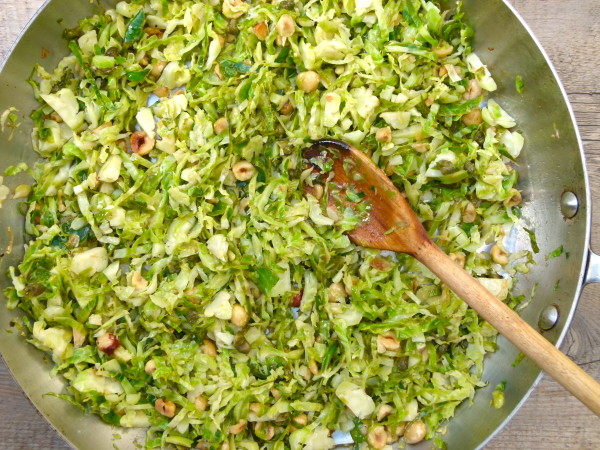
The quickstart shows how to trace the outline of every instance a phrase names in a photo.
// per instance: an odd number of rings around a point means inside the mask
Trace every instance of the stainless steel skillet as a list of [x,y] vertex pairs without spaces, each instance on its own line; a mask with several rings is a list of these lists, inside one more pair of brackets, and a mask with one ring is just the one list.
[[[558,342],[564,335],[583,281],[587,255],[589,228],[589,198],[579,141],[561,91],[535,44],[505,6],[499,1],[478,2],[470,1],[465,3],[472,23],[477,31],[479,53],[486,62],[490,63],[501,88],[498,97],[518,119],[528,139],[521,174],[528,205],[524,212],[528,228],[535,228],[539,242],[538,267],[520,283],[521,292],[528,293],[535,282],[539,283],[537,294],[524,316],[534,325],[547,302],[560,306],[559,323],[547,335],[551,341]],[[39,60],[41,46],[56,51],[43,65],[50,67],[64,47],[60,39],[60,30],[84,15],[91,6],[86,2],[62,1],[54,0],[25,36],[0,78],[0,110],[9,105],[18,105],[24,114],[34,105],[26,103],[30,91],[24,82],[33,63]],[[507,379],[512,389],[507,392],[507,405],[498,414],[488,407],[490,392],[479,392],[472,412],[465,411],[450,425],[448,440],[450,448],[470,448],[485,440],[513,407],[525,398],[527,392],[537,375],[537,370],[525,362],[515,369],[509,368],[516,354],[506,345],[503,350],[488,361],[488,378],[492,387],[501,379]],[[0,347],[25,390],[35,398],[55,388],[39,375],[41,356],[14,335],[1,340]],[[95,429],[97,419],[90,417],[80,419],[79,412],[72,413],[59,401],[45,396],[39,404],[45,413],[54,416],[55,423],[77,447],[89,447],[89,435],[107,437],[93,440],[110,446],[111,429],[100,435]],[[8,165],[30,157],[25,123],[10,148],[1,141],[0,150],[4,155],[2,163]],[[560,200],[563,190],[572,190],[580,199],[580,209],[574,219],[565,221],[560,211]],[[8,201],[1,213],[2,223],[10,223],[16,237],[20,238],[18,217],[9,216],[11,205]],[[570,253],[570,260],[556,259],[546,261],[543,257],[562,244]],[[528,85],[522,98],[514,92],[514,76],[521,74]],[[65,18],[64,26],[56,25],[56,18]],[[558,292],[553,291],[554,282],[561,280]],[[78,439],[75,427],[86,434]],[[472,417],[485,418],[485,425]],[[9,256],[16,262],[16,252]],[[11,262],[4,259],[3,268]]]

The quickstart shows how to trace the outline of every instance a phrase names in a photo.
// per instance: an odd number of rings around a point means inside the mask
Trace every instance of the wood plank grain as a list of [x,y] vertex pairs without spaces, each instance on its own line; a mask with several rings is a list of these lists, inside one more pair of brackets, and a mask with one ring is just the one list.
[[[532,29],[553,61],[570,97],[583,139],[588,167],[592,197],[600,201],[600,84],[598,80],[598,56],[600,52],[600,2],[596,0],[510,0]],[[505,428],[488,444],[487,449],[509,449],[513,448],[538,449],[591,449],[600,448],[600,422],[555,382],[545,377],[526,403]],[[63,450],[69,448],[63,440],[37,412],[8,373],[5,363],[0,360],[0,449],[42,449]],[[596,379],[600,378],[600,285],[592,285],[584,290],[567,338],[561,349]],[[0,58],[6,54],[20,30],[44,0],[1,0],[0,11]],[[600,207],[593,214],[592,246],[600,251]]]

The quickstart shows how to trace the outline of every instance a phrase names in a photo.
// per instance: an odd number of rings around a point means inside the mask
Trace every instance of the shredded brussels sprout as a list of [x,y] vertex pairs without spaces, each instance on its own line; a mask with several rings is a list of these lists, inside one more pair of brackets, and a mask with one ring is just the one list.
[[[518,221],[521,198],[513,163],[524,143],[509,114],[486,95],[497,87],[489,71],[470,47],[471,32],[460,11],[442,11],[435,3],[423,0],[262,1],[218,0],[209,2],[144,0],[120,3],[64,32],[70,52],[51,72],[38,65],[30,81],[41,107],[34,112],[33,147],[45,160],[30,171],[35,179],[25,203],[25,231],[30,238],[22,264],[10,270],[14,286],[6,291],[10,308],[22,308],[30,342],[54,359],[53,373],[65,378],[70,401],[100,415],[107,423],[128,427],[148,427],[146,447],[319,449],[333,446],[332,431],[349,432],[355,441],[377,448],[402,438],[403,429],[436,440],[441,426],[482,385],[483,355],[496,349],[496,332],[413,258],[356,247],[344,233],[356,225],[357,217],[326,208],[324,186],[305,196],[302,185],[309,175],[301,153],[314,138],[333,137],[353,143],[369,154],[403,192],[436,242],[494,293],[514,307],[521,300],[510,295],[511,274],[526,269],[527,252],[511,255],[501,246],[508,229]],[[493,243],[496,253],[477,251]]]

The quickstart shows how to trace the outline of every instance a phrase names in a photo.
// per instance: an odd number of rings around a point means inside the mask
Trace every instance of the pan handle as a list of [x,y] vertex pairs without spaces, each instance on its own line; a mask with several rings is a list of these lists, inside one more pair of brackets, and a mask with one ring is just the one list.
[[600,255],[596,254],[590,249],[588,252],[587,265],[584,282],[584,286],[590,283],[600,283]]

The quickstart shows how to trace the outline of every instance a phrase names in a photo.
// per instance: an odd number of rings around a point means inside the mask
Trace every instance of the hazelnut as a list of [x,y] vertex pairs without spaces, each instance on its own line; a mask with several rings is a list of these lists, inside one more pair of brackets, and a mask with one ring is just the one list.
[[203,345],[201,346],[202,352],[213,358],[217,356],[216,348],[215,344],[211,340],[205,339],[204,341],[203,339]]
[[232,170],[234,177],[239,181],[246,181],[250,180],[253,176],[255,172],[254,166],[250,162],[243,160],[237,162],[233,165]]
[[392,138],[392,132],[390,127],[386,126],[377,130],[376,135],[376,140],[379,142],[386,143],[391,142]]
[[150,75],[156,79],[158,79],[162,74],[164,70],[168,63],[165,61],[157,61],[153,66],[150,72]]
[[131,135],[130,140],[130,145],[133,152],[141,156],[144,156],[151,152],[154,147],[155,143],[154,139],[149,137],[145,132],[141,131],[136,131]]
[[382,420],[389,415],[390,415],[393,410],[392,406],[391,406],[387,404],[382,404],[384,405],[381,405],[377,413],[377,420],[380,421]]
[[483,91],[482,90],[477,79],[473,78],[468,81],[467,91],[463,95],[463,99],[468,100],[472,100],[477,98],[481,96]]
[[375,426],[367,435],[367,440],[370,445],[375,449],[380,450],[384,448],[387,444],[388,434],[384,426]]
[[494,262],[501,265],[506,265],[509,261],[507,252],[503,250],[500,246],[496,244],[491,249],[491,257],[493,261]]
[[346,291],[342,283],[337,282],[331,284],[328,289],[328,298],[329,302],[339,302],[343,301],[346,297]]
[[294,110],[294,108],[293,104],[289,101],[288,101],[280,108],[279,113],[285,116],[291,115]]
[[151,359],[147,361],[144,368],[145,372],[150,375],[154,373],[157,369],[157,367],[156,362],[152,359]]
[[378,353],[383,353],[387,351],[397,351],[400,347],[400,343],[395,335],[390,333],[385,334],[377,336],[377,349]]
[[198,396],[194,401],[194,403],[197,409],[201,411],[205,411],[208,407],[208,400],[203,396]]
[[117,338],[114,334],[110,333],[105,333],[105,334],[97,338],[96,343],[99,350],[111,356],[117,348],[118,348],[120,344]]
[[142,277],[142,276],[139,272],[135,271],[134,270],[131,274],[131,283],[133,287],[137,290],[141,290],[146,289],[148,285],[148,281]]
[[165,86],[158,86],[153,92],[157,97],[162,98],[167,97],[169,96],[171,92],[169,88]]
[[248,421],[244,419],[240,419],[237,423],[231,426],[230,426],[229,430],[230,434],[236,435],[243,431],[246,427]]
[[236,326],[240,328],[245,327],[248,322],[249,318],[248,313],[244,307],[238,304],[235,304],[232,309],[231,323]]
[[314,91],[318,88],[320,81],[320,76],[316,72],[312,71],[306,71],[298,74],[296,80],[299,88],[306,93],[310,93]]
[[409,423],[404,433],[404,437],[407,444],[415,444],[422,441],[426,437],[427,429],[425,423],[419,420]]
[[267,38],[269,31],[268,25],[264,21],[257,24],[253,27],[253,32],[256,36],[258,39],[263,41]]
[[468,113],[462,116],[462,120],[464,124],[468,126],[481,124],[483,122],[481,109],[477,108],[474,109]]
[[279,37],[284,38],[290,37],[294,34],[296,29],[296,25],[294,19],[288,14],[283,14],[279,19],[276,25],[276,29]]
[[477,214],[476,209],[472,202],[468,202],[462,212],[462,221],[465,223],[472,223],[476,220]]
[[155,408],[157,412],[166,417],[171,418],[175,416],[176,410],[176,406],[172,401],[168,400],[160,399],[155,400]]
[[516,189],[515,190],[514,188],[509,191],[510,195],[507,199],[506,198],[503,202],[505,207],[511,207],[520,205],[522,201],[522,196],[520,192]]
[[308,423],[308,416],[304,413],[302,413],[297,416],[293,418],[293,422],[298,425],[301,426],[306,426]]
[[439,57],[437,58],[442,58],[446,57],[452,53],[454,49],[454,47],[448,43],[446,42],[441,42],[438,46],[433,49],[433,52]]
[[220,117],[217,121],[214,122],[214,130],[215,134],[219,135],[220,134],[229,128],[228,120],[224,117]]

